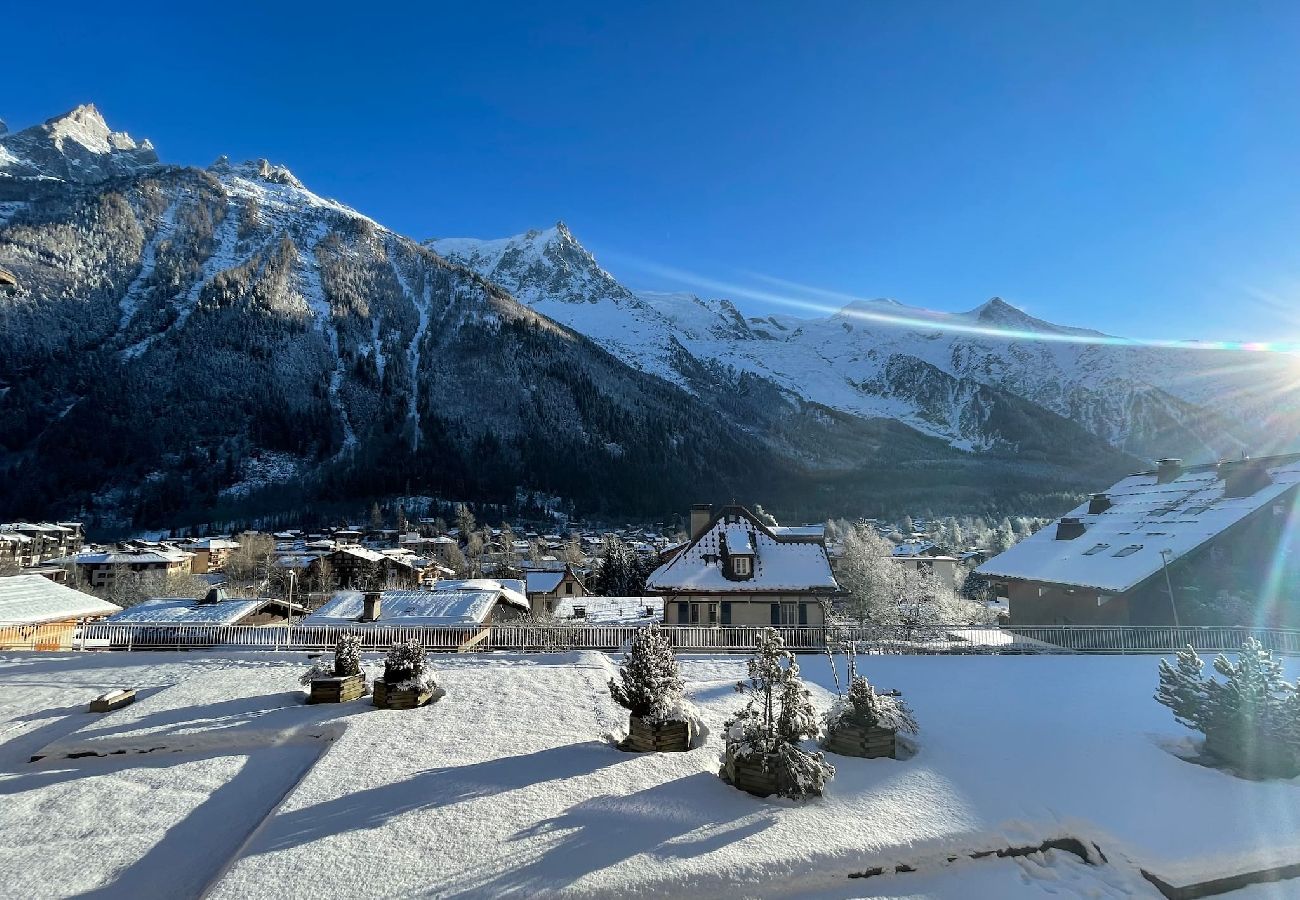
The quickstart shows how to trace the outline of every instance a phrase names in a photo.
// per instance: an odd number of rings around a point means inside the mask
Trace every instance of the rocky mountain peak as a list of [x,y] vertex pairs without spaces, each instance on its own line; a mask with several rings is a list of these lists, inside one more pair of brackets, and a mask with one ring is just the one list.
[[16,133],[0,133],[0,170],[11,176],[45,178],[84,183],[94,183],[112,177],[132,174],[160,163],[154,147],[148,140],[137,142],[127,132],[113,132],[100,112],[93,104],[83,104],[67,112]]

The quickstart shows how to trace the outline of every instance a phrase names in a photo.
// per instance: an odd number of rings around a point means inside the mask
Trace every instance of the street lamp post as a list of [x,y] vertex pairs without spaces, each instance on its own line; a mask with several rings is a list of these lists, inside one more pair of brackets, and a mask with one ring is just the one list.
[[1173,551],[1167,548],[1160,551],[1169,598],[1174,625],[1177,629],[1180,625],[1176,607],[1175,598],[1169,571],[1169,560],[1173,555]]

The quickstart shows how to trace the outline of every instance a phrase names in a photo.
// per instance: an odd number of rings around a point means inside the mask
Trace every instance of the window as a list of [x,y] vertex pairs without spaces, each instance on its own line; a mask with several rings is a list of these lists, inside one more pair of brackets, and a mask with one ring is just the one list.
[[738,577],[748,577],[751,572],[751,559],[747,556],[738,556],[732,558],[733,574]]
[[690,603],[690,624],[696,625],[700,624],[717,625],[718,613],[718,603]]
[[1090,556],[1095,555],[1109,548],[1111,546],[1106,543],[1099,543],[1083,553],[1084,556]]
[[586,611],[585,606],[575,606],[573,609],[574,618],[586,618]]
[[1131,544],[1121,549],[1112,555],[1115,557],[1125,557],[1130,556],[1142,549],[1143,545],[1139,544]]
[[564,593],[567,595],[573,595],[573,586],[572,582],[567,582],[566,580],[564,587],[565,588]]
[[780,625],[795,625],[799,624],[799,603],[780,603]]

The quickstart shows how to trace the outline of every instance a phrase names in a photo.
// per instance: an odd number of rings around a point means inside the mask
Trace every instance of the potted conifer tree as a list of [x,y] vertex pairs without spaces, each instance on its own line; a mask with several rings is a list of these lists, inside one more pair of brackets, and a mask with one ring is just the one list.
[[666,636],[657,625],[651,625],[639,631],[632,639],[627,657],[620,669],[618,678],[609,680],[609,690],[614,701],[629,710],[629,734],[620,744],[620,749],[636,752],[683,752],[689,750],[696,731],[694,718],[686,712],[683,702],[683,685],[671,646]]
[[820,752],[808,752],[800,745],[803,739],[816,737],[819,731],[817,716],[808,691],[802,683],[797,662],[775,629],[767,628],[761,634],[754,654],[748,664],[749,683],[737,683],[736,690],[749,696],[748,704],[725,724],[725,748],[720,776],[730,784],[758,796],[776,794],[793,799],[803,799],[820,795],[835,771]]
[[361,669],[360,660],[361,637],[353,634],[344,634],[336,641],[333,661],[320,660],[300,678],[301,683],[311,687],[307,703],[336,703],[349,701],[363,696],[368,690],[365,676]]
[[446,692],[437,685],[435,677],[428,666],[425,649],[417,640],[394,643],[385,658],[385,670],[383,678],[374,680],[373,702],[376,707],[391,709],[412,709],[440,699]]
[[821,746],[828,751],[841,755],[871,758],[897,756],[897,737],[899,733],[915,734],[919,729],[910,709],[897,693],[878,693],[864,676],[854,676],[850,682],[847,695],[838,699],[827,715],[825,734]]

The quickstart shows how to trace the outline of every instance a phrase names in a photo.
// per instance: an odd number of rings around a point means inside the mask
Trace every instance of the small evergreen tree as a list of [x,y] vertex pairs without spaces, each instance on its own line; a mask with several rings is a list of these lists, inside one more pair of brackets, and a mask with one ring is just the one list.
[[334,674],[338,677],[350,677],[361,673],[360,655],[361,645],[361,636],[354,634],[344,634],[338,638],[335,648]]
[[775,629],[766,628],[760,635],[757,647],[747,666],[750,683],[738,683],[735,688],[749,698],[745,707],[724,724],[726,744],[723,767],[720,773],[727,781],[736,780],[736,761],[759,760],[765,769],[774,770],[778,794],[795,800],[822,794],[825,785],[834,775],[834,768],[818,753],[808,753],[799,744],[805,738],[816,737],[818,730],[817,717],[809,692],[802,682],[797,661]]
[[1248,638],[1234,663],[1222,654],[1214,660],[1214,669],[1227,680],[1223,682],[1202,675],[1203,662],[1190,646],[1179,652],[1175,666],[1162,658],[1159,665],[1159,687],[1154,699],[1171,709],[1178,722],[1203,734],[1208,752],[1251,774],[1292,777],[1300,773],[1300,682],[1291,685],[1284,679],[1282,662],[1253,638]]
[[826,719],[827,731],[833,731],[842,725],[851,724],[867,728],[881,728],[903,733],[916,734],[919,729],[911,710],[897,694],[878,694],[865,676],[852,677],[847,695],[836,702]]
[[671,646],[665,633],[655,624],[638,631],[632,639],[628,657],[620,668],[619,679],[609,679],[609,690],[614,701],[630,711],[632,715],[651,723],[665,721],[682,698],[683,684]]
[[415,688],[421,690],[431,690],[437,687],[432,672],[428,670],[425,648],[416,639],[393,644],[386,656],[384,680],[389,687],[400,690]]

